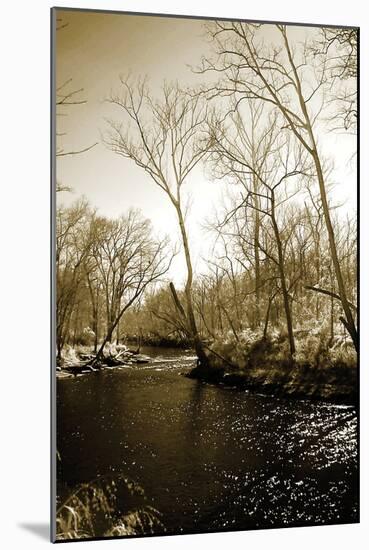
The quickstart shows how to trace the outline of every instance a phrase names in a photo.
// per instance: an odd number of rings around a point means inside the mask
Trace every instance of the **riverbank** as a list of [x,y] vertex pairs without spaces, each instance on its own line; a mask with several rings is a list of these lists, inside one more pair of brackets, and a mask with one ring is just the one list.
[[[208,353],[210,366],[205,367],[198,365],[189,372],[184,373],[187,377],[222,386],[233,387],[252,392],[281,397],[322,401],[340,404],[356,405],[358,398],[357,370],[355,358],[351,350],[339,351],[315,350],[311,347],[298,355],[293,361],[286,358],[285,342],[283,338],[275,341],[265,340],[256,340],[250,344],[229,342],[215,343],[210,346],[218,355]],[[151,353],[146,354],[147,347],[143,347],[144,355],[124,345],[109,344],[98,362],[93,362],[95,355],[88,347],[71,348],[67,350],[57,368],[58,379],[108,368],[117,368],[151,362]],[[157,346],[152,348],[154,355],[161,350],[176,349]]]
[[57,375],[62,378],[64,377],[98,371],[105,368],[120,367],[135,364],[144,364],[150,362],[151,358],[145,354],[141,354],[138,350],[133,350],[122,344],[107,344],[101,356],[97,359],[96,353],[92,349],[87,346],[79,346],[75,348],[70,347],[65,350],[61,358],[57,362]]
[[322,349],[306,351],[304,360],[301,353],[294,359],[289,359],[285,350],[285,343],[283,339],[275,341],[261,339],[248,345],[213,345],[217,355],[209,353],[209,367],[198,365],[186,376],[210,383],[235,387],[253,392],[282,397],[323,401],[340,404],[356,405],[358,400],[358,381],[356,359],[351,350],[337,353],[335,349]]
[[249,371],[231,371],[224,368],[209,368],[195,367],[187,376],[201,381],[239,388],[253,392],[282,397],[323,401],[339,404],[356,405],[358,398],[356,375],[352,368],[342,365],[330,367],[328,371],[325,367],[314,368],[309,364],[291,364],[287,362],[279,362],[278,364],[262,366]]

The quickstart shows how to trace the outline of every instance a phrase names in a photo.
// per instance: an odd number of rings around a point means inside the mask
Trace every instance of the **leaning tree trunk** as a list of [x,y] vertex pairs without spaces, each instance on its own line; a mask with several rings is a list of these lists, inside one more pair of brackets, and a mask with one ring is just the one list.
[[194,309],[193,305],[192,296],[193,271],[191,258],[188,239],[183,216],[181,209],[180,202],[176,201],[175,205],[177,213],[181,234],[185,255],[187,271],[187,278],[185,288],[186,306],[186,310],[185,314],[188,327],[194,346],[200,365],[206,367],[209,365],[209,361],[204,349],[202,341],[199,334],[194,313]]
[[328,236],[333,265],[339,290],[339,293],[345,318],[342,317],[341,320],[349,333],[352,339],[356,352],[358,349],[358,335],[354,320],[347,296],[340,265],[337,250],[333,228],[331,220],[329,207],[326,192],[323,173],[318,154],[315,148],[313,152],[313,156],[317,172],[320,192],[322,202],[324,217],[327,229]]
[[121,319],[122,319],[123,315],[127,310],[134,302],[137,299],[141,296],[144,289],[145,288],[141,288],[141,290],[136,292],[126,304],[120,311],[117,316],[110,324],[106,335],[102,342],[98,351],[95,358],[92,360],[91,364],[94,365],[102,358],[104,349],[106,345],[112,338],[113,333]]

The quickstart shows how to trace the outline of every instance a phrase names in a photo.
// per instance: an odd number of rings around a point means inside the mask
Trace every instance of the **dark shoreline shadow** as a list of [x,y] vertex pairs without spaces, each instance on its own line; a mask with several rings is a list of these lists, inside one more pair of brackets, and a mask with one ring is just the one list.
[[48,523],[18,523],[19,527],[32,533],[40,538],[44,540],[50,541],[50,528]]

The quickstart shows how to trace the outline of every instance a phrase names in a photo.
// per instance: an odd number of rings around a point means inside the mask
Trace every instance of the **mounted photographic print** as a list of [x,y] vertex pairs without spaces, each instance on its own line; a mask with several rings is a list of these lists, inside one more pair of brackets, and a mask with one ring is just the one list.
[[142,14],[56,8],[52,9],[52,242],[53,299],[52,308],[52,539],[58,541],[196,533],[355,523],[359,521],[358,466],[357,165],[358,28]]

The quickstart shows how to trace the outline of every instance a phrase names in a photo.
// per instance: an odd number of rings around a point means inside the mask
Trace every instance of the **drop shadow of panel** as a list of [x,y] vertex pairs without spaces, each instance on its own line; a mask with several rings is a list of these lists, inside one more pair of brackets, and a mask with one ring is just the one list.
[[50,529],[49,524],[45,523],[19,523],[18,526],[23,529],[32,533],[40,538],[49,542],[50,540]]

